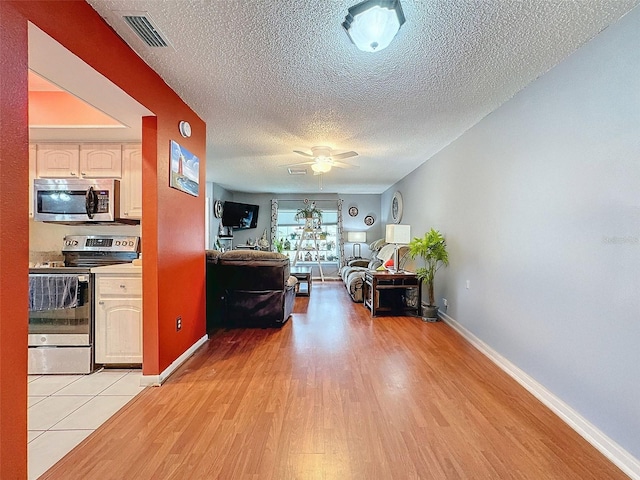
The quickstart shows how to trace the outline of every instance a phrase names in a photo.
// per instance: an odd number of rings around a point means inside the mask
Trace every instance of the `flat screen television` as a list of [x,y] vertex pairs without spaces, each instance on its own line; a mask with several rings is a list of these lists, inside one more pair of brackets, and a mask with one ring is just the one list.
[[231,227],[237,230],[255,228],[257,227],[258,214],[259,206],[257,205],[226,201],[224,202],[222,218],[222,225],[226,227]]

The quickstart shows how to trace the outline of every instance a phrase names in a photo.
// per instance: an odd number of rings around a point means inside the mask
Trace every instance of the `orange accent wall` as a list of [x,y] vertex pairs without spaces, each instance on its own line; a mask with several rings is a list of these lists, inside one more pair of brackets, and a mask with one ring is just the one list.
[[[27,21],[31,22],[114,83],[155,114],[154,119],[143,119],[143,211],[142,234],[143,269],[144,352],[143,374],[158,375],[206,333],[205,305],[204,212],[205,207],[204,166],[206,155],[206,125],[113,31],[88,4],[80,0],[58,1],[33,1],[3,0],[0,4],[0,132],[0,267],[0,442],[0,478],[26,478],[26,420],[28,227]],[[195,197],[169,187],[169,144],[173,138],[201,159],[199,196]],[[192,137],[183,140],[178,133],[179,120],[188,120],[192,126]],[[182,330],[177,332],[175,326],[176,316],[182,316]]]
[[97,125],[104,126],[120,127],[124,128],[122,124],[100,111],[67,92],[55,91],[33,91],[29,93],[29,122],[31,126],[46,126],[50,125],[77,126],[93,126]]
[[28,147],[27,112],[27,24],[19,13],[0,4],[0,220],[0,479],[27,479],[27,359],[28,277]]

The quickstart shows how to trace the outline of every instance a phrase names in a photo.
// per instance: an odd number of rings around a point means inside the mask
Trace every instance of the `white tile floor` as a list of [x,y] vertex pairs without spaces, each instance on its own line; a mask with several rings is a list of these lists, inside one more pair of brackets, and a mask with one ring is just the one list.
[[36,479],[52,466],[140,392],[145,388],[140,386],[141,370],[103,370],[89,375],[29,375],[28,382],[28,461],[29,480]]

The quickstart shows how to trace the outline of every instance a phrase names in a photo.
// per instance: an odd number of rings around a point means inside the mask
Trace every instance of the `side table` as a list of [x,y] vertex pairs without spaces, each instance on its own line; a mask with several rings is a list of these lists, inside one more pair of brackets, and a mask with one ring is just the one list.
[[403,316],[408,315],[420,316],[421,292],[421,283],[415,273],[404,272],[400,273],[392,273],[384,271],[366,271],[363,287],[364,305],[370,310],[373,317],[383,313]]
[[[290,274],[298,279],[298,283],[296,286],[296,295],[301,296],[310,296],[312,284],[312,268],[305,266],[296,266],[290,268]],[[306,289],[302,290],[300,288],[302,282],[306,283]]]

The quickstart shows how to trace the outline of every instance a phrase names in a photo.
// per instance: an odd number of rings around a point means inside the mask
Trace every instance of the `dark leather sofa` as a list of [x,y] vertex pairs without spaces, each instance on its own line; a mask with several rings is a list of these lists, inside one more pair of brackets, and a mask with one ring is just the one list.
[[292,312],[295,295],[294,287],[297,280],[290,276],[289,258],[283,254],[252,250],[232,250],[223,253],[209,249],[206,253],[206,304],[207,328],[226,327],[281,327],[289,318]]

